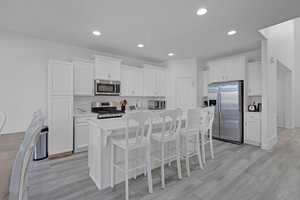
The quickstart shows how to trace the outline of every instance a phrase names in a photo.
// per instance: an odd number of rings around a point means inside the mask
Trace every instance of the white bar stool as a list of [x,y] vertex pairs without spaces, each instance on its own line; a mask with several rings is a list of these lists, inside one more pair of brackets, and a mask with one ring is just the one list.
[[[189,158],[193,157],[193,156],[197,155],[200,168],[203,169],[203,167],[200,148],[200,139],[199,135],[201,128],[201,116],[203,116],[203,112],[204,112],[202,108],[198,108],[194,109],[189,109],[187,112],[187,119],[185,128],[181,131],[181,136],[184,149],[182,151],[182,156],[185,160],[186,161],[186,165],[187,175],[190,176],[190,167]],[[193,151],[189,151],[189,144],[192,143],[194,147]]]
[[[201,124],[202,127],[200,132],[201,136],[201,146],[203,163],[205,164],[206,162],[205,144],[210,144],[210,148],[211,158],[214,159],[213,141],[212,138],[212,129],[214,118],[214,114],[215,108],[216,107],[213,106],[209,107],[203,108],[204,113],[203,114],[203,121]],[[208,139],[208,140],[206,139],[207,137]]]
[[[181,171],[180,156],[180,138],[181,122],[182,112],[179,108],[174,110],[167,110],[160,113],[159,115],[163,122],[162,123],[162,131],[158,133],[155,133],[151,135],[152,140],[157,142],[160,144],[161,150],[160,154],[161,153],[160,157],[154,155],[153,158],[161,162],[161,176],[162,188],[165,188],[165,176],[164,167],[165,163],[169,163],[174,159],[178,160],[177,161],[177,165],[178,179],[182,179]],[[172,142],[176,144],[175,145],[176,151],[174,155],[165,155],[165,145]]]
[[[148,183],[148,187],[149,193],[153,192],[151,169],[151,163],[150,156],[151,152],[150,137],[152,130],[152,126],[151,119],[152,113],[145,111],[138,112],[126,114],[125,118],[126,122],[125,135],[125,139],[112,139],[110,148],[111,152],[111,185],[112,189],[114,187],[115,169],[119,169],[120,171],[124,172],[125,176],[125,199],[128,200],[129,198],[129,188],[128,184],[129,176],[129,172],[147,168]],[[129,169],[129,152],[140,150],[145,150],[145,162],[139,166],[135,166],[131,169]],[[114,147],[118,147],[120,149],[124,151],[124,167],[119,166],[115,163],[114,159],[115,155],[115,151]],[[130,138],[129,129],[135,129],[135,136]],[[140,158],[135,157],[136,160]],[[146,134],[144,133],[147,129]]]

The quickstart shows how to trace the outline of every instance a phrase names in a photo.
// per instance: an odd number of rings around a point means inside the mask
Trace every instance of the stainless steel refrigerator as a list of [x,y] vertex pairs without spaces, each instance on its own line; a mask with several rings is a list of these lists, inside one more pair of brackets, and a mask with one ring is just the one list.
[[214,120],[212,133],[214,138],[230,142],[239,144],[243,143],[243,81],[231,81],[233,82],[216,83],[210,84],[208,88],[208,94],[209,104],[215,106],[215,116]]

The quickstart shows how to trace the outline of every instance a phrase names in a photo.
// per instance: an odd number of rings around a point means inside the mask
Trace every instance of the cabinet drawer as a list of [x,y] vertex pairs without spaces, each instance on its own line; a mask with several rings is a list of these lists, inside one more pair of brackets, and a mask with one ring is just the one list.
[[260,112],[256,112],[250,113],[252,112],[247,112],[245,117],[246,119],[246,121],[251,120],[260,120],[261,118],[261,113]]
[[75,117],[75,124],[83,123],[87,124],[88,122],[88,120],[95,119],[97,118],[96,114],[94,117]]

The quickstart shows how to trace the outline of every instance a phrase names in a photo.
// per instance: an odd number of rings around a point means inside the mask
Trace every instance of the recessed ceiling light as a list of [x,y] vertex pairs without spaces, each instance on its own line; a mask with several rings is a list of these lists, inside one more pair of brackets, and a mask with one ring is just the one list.
[[92,33],[94,34],[92,35],[99,36],[101,35],[101,32],[97,30],[94,30]]
[[144,44],[138,44],[137,47],[142,48],[144,47]]
[[237,32],[236,30],[231,30],[227,32],[227,35],[232,36],[238,33]]
[[171,52],[167,54],[169,55],[168,56],[172,57],[172,56],[176,55],[175,54]]
[[199,16],[204,15],[206,14],[208,10],[205,8],[199,8],[197,11],[197,15],[201,15]]

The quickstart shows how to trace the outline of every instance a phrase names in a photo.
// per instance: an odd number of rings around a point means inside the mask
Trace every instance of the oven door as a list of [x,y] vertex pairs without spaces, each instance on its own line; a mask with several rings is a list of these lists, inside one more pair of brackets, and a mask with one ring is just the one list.
[[119,96],[120,94],[120,82],[118,81],[113,81],[99,80],[95,80],[95,95],[106,95]]

